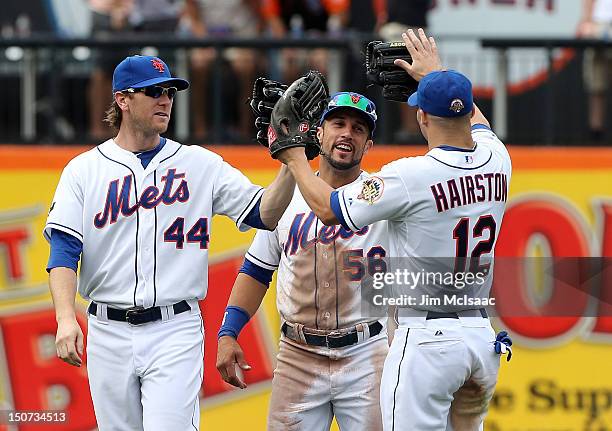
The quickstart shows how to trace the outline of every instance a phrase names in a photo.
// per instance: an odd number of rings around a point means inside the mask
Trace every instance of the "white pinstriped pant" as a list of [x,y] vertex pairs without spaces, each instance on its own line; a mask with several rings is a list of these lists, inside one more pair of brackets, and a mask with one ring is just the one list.
[[199,430],[200,413],[198,394],[203,380],[203,344],[204,338],[203,325],[198,306],[190,304],[193,311],[179,314],[171,318],[133,327],[127,323],[105,320],[103,312],[88,316],[87,363],[89,382],[96,417],[100,431],[136,431]]

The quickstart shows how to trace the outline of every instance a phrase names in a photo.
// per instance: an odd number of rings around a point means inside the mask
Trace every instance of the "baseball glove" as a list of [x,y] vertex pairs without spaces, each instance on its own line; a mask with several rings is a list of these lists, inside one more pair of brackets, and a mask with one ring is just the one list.
[[297,147],[304,147],[308,160],[315,158],[320,153],[320,144],[316,136],[316,129],[329,97],[329,89],[324,77],[319,71],[310,71],[308,74],[298,79],[288,87],[273,108],[267,132],[267,140],[270,153],[273,158],[277,158],[278,153],[286,148]]
[[418,83],[405,71],[394,64],[394,59],[402,59],[412,64],[412,58],[408,52],[404,42],[394,42],[386,43],[379,41],[372,41],[368,43],[366,50],[366,73],[368,82],[383,87],[383,97],[391,101],[400,102],[405,103],[410,95],[417,89]]
[[256,140],[259,144],[267,148],[269,147],[267,133],[271,115],[274,106],[288,87],[288,86],[280,82],[272,80],[262,77],[258,77],[254,82],[252,98],[249,101],[251,109],[255,116],[255,127],[257,131]]

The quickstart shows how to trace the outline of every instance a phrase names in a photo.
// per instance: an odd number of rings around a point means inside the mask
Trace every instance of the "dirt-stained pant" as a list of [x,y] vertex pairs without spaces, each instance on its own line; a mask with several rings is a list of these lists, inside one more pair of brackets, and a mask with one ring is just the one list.
[[425,320],[419,325],[403,324],[401,320],[384,366],[381,393],[381,404],[385,431],[405,430],[410,431],[472,431],[481,430],[496,384],[501,358],[494,350],[495,333],[487,319],[479,318],[463,319],[447,319]]
[[277,359],[277,366],[274,372],[268,424],[268,431],[328,431],[334,415],[341,431],[382,431],[382,425],[379,399],[382,368],[388,349],[387,337],[382,335],[345,349],[340,356],[330,348],[331,356],[321,355],[304,350],[295,343],[282,338]]

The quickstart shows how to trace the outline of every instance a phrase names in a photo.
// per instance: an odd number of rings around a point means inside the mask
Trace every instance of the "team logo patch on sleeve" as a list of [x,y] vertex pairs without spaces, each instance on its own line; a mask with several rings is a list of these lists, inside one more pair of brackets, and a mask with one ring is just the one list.
[[371,205],[375,202],[382,196],[384,188],[384,183],[382,179],[378,177],[371,177],[363,181],[361,193],[357,197],[357,199],[361,199],[365,201],[370,205]]

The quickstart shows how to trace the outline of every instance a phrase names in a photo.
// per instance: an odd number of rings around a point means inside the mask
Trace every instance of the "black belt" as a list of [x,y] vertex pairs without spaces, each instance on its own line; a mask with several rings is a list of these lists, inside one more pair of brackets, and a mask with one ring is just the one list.
[[[107,307],[107,318],[110,320],[122,322],[126,322],[132,325],[139,325],[156,321],[162,319],[161,308],[158,306],[147,308],[135,307],[128,309],[119,309]],[[191,310],[191,306],[184,300],[172,305],[175,315]],[[97,304],[93,301],[88,308],[88,312],[92,315],[97,316]]]
[[[356,344],[359,341],[357,331],[341,334],[319,335],[304,333],[304,337],[307,345],[332,348],[340,348]],[[370,337],[374,337],[380,333],[383,327],[380,322],[376,321],[368,325],[369,329]],[[289,335],[288,334],[289,329],[294,329],[285,322],[281,329],[284,335],[295,341],[299,341]]]
[[[459,319],[459,317],[458,313],[454,312],[437,312],[429,311],[426,316],[426,320],[439,319],[444,318]],[[486,309],[482,308],[477,311],[479,311],[482,318],[488,318],[488,313],[487,315]]]

